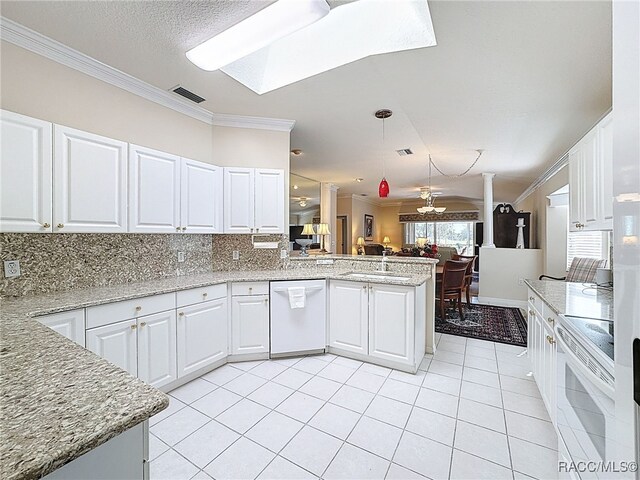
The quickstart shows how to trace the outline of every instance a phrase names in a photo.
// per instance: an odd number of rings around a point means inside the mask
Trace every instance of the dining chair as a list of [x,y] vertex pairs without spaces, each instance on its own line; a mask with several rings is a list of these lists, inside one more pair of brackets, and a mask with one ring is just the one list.
[[452,260],[468,262],[467,269],[465,273],[465,290],[467,303],[468,307],[471,303],[470,298],[470,287],[473,281],[473,268],[477,255],[470,256],[458,255],[454,255]]
[[436,295],[439,300],[441,318],[445,320],[445,300],[451,300],[458,303],[457,304],[461,320],[465,318],[462,310],[462,294],[465,289],[466,280],[465,275],[469,262],[463,261],[447,260],[444,265],[441,280],[436,282]]
[[605,268],[607,261],[603,259],[598,259],[582,257],[574,257],[565,277],[554,277],[546,275],[540,275],[539,280],[546,278],[557,280],[562,280],[566,282],[589,283],[595,282],[596,272],[598,268]]

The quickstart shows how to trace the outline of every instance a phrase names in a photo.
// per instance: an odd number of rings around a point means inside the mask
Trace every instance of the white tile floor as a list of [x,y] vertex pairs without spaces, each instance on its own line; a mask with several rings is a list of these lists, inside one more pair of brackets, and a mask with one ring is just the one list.
[[446,335],[437,335],[438,350],[435,356],[426,355],[417,376],[331,355],[228,364],[171,392],[169,409],[151,419],[150,451],[152,480],[169,479],[304,479],[308,478],[343,479],[485,479],[556,478],[557,439],[535,384],[528,375],[528,361],[522,348]]

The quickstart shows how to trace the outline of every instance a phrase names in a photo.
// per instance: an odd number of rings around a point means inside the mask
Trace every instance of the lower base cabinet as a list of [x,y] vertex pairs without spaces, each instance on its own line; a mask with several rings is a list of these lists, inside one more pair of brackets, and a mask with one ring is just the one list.
[[[270,319],[269,294],[252,294],[248,295],[235,295],[231,297],[231,355],[237,355],[256,354],[269,352],[270,340]],[[268,293],[268,284],[264,287]]]
[[369,298],[368,285],[355,282],[331,280],[329,292],[330,297],[329,320],[329,346],[360,354],[367,355],[369,350],[368,324],[369,318],[368,306]]
[[128,372],[133,376],[137,376],[137,323],[136,319],[131,319],[95,328],[90,329],[86,331],[86,348]]
[[157,388],[165,385],[177,379],[176,342],[176,311],[172,310],[138,318],[138,334],[138,350],[137,354],[138,362],[138,377],[145,382]]
[[227,301],[226,297],[178,309],[177,328],[177,373],[179,378],[212,364],[226,357],[228,353],[227,316]]
[[43,316],[35,318],[40,322],[58,333],[84,347],[85,345],[85,313],[84,309],[77,309]]
[[383,285],[371,285],[369,289],[369,356],[377,358],[405,363],[410,363],[414,360],[415,304],[415,289],[403,286]]

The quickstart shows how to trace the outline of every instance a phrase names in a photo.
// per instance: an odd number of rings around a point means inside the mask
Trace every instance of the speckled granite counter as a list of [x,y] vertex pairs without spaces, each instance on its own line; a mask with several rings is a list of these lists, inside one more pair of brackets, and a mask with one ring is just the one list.
[[606,290],[592,288],[582,283],[573,283],[561,281],[529,280],[525,280],[526,284],[549,305],[556,314],[562,314],[607,320],[614,320],[613,307],[613,293]]
[[[231,281],[256,281],[334,278],[347,279],[343,275],[354,269],[340,269],[333,266],[316,266],[309,268],[238,272],[220,272],[112,286],[72,290],[32,297],[3,298],[0,314],[0,455],[0,472],[3,479],[37,478],[47,474],[166,408],[169,399],[164,394],[30,318],[35,316]],[[429,280],[431,271],[428,267],[423,273],[396,271],[387,273],[401,275],[406,279],[366,279],[370,282],[417,286]]]

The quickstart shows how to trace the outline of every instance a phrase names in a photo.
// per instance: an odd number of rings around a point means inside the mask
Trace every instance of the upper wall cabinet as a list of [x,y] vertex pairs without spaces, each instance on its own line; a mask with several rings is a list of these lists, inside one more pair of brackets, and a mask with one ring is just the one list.
[[50,232],[52,221],[52,124],[8,111],[0,111],[0,232]]
[[181,230],[190,233],[221,233],[223,229],[223,168],[184,158],[183,157],[181,167]]
[[131,232],[140,233],[172,233],[180,230],[180,157],[132,144],[129,150],[129,224]]
[[569,153],[569,182],[570,190],[569,213],[570,231],[596,230],[612,230],[613,210],[613,190],[612,153],[612,114],[610,114],[580,140]]
[[53,232],[80,233],[84,232],[127,233],[127,143],[66,127],[54,125],[54,211]]
[[224,233],[284,233],[284,199],[285,195],[284,182],[284,170],[273,169],[233,168],[224,168]]

